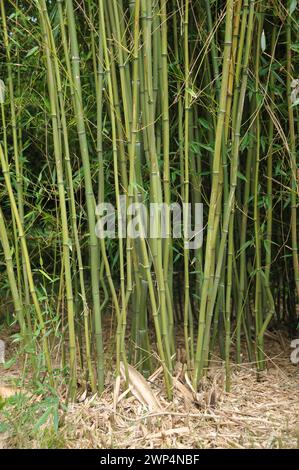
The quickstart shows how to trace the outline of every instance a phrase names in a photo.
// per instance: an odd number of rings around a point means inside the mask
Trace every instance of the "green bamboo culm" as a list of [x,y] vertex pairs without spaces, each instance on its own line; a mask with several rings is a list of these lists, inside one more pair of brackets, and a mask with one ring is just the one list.
[[85,185],[89,233],[90,263],[93,306],[93,310],[97,355],[97,366],[98,388],[99,392],[103,391],[104,383],[104,368],[103,345],[100,301],[99,280],[99,257],[98,242],[95,231],[95,204],[91,176],[88,146],[85,127],[84,112],[83,106],[79,63],[80,59],[73,4],[72,0],[66,0],[67,22],[71,47],[72,67],[72,78],[74,89],[74,110],[76,118],[80,148],[83,165]]

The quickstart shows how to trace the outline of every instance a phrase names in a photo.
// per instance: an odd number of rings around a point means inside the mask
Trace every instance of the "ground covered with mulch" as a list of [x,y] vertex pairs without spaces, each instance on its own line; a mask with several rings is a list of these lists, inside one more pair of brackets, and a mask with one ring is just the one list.
[[[257,377],[255,364],[244,363],[240,366],[231,365],[231,392],[225,392],[225,372],[223,363],[217,356],[213,356],[210,369],[202,383],[199,391],[195,394],[183,364],[178,362],[175,369],[174,390],[174,399],[170,403],[166,398],[164,391],[162,370],[158,368],[148,381],[142,380],[134,368],[130,369],[130,391],[126,390],[124,379],[115,381],[112,375],[107,377],[107,385],[102,397],[94,396],[82,389],[75,404],[69,404],[66,410],[60,410],[59,428],[54,430],[53,421],[55,416],[50,415],[36,428],[36,421],[41,420],[36,407],[36,420],[33,414],[27,421],[23,419],[22,411],[28,410],[28,403],[15,412],[16,404],[11,402],[0,411],[0,448],[24,447],[109,448],[297,448],[299,444],[299,364],[293,364],[290,359],[290,341],[285,335],[278,332],[267,334],[267,366],[265,371]],[[16,378],[16,371],[0,370],[0,394],[3,400],[15,393],[14,382]],[[22,390],[28,401],[32,406],[41,399],[27,391]],[[17,422],[24,424],[18,427]]]

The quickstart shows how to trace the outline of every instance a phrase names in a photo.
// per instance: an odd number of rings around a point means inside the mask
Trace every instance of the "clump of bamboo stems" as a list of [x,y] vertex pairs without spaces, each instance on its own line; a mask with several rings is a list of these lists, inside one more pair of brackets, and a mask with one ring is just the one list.
[[[299,296],[298,231],[298,103],[292,99],[292,80],[297,78],[298,64],[294,51],[298,40],[298,14],[291,1],[289,7],[251,0],[229,0],[218,2],[179,0],[85,0],[81,2],[58,0],[55,4],[42,0],[30,0],[27,9],[15,1],[7,9],[1,2],[1,22],[4,50],[0,77],[7,85],[6,99],[1,92],[1,179],[0,238],[15,315],[24,343],[32,341],[38,328],[43,339],[43,356],[52,381],[52,357],[58,335],[64,345],[61,349],[60,363],[69,367],[69,397],[75,398],[77,375],[83,372],[93,391],[102,392],[111,358],[105,350],[107,324],[112,315],[115,373],[119,376],[121,362],[134,365],[147,377],[160,362],[163,368],[167,396],[172,397],[172,380],[178,343],[184,342],[187,372],[196,388],[206,372],[212,353],[218,352],[224,362],[229,390],[232,351],[238,364],[246,353],[261,371],[265,366],[264,334],[269,327],[286,322],[293,325]],[[204,203],[204,245],[192,251],[188,249],[188,232],[180,240],[172,239],[171,210],[165,212],[166,239],[161,236],[161,221],[158,216],[152,222],[158,230],[156,238],[148,238],[143,232],[139,238],[100,239],[96,236],[97,204],[113,201],[117,214],[121,213],[122,195],[126,196],[125,211],[133,204],[191,204],[191,212],[184,211],[184,223],[193,222],[195,203]],[[29,241],[32,229],[46,234],[44,218],[55,242]],[[127,223],[141,225],[143,215],[138,209],[128,214]],[[57,313],[54,322],[49,312],[49,304],[54,305]],[[26,68],[32,68],[39,81],[31,79]],[[31,33],[23,46],[21,37],[28,29]]]

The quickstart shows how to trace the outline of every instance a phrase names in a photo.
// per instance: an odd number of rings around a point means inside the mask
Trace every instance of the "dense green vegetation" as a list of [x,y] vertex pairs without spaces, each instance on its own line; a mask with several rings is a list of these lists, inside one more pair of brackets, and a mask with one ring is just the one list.
[[[299,37],[297,1],[241,0],[9,0],[1,2],[0,95],[1,106],[0,147],[0,225],[1,255],[0,278],[1,315],[19,326],[15,335],[25,367],[31,367],[38,375],[46,369],[51,384],[55,386],[57,362],[68,373],[70,396],[75,397],[77,371],[84,371],[92,390],[103,391],[105,372],[112,366],[118,376],[121,362],[135,366],[147,377],[158,364],[163,365],[166,390],[171,398],[173,369],[178,346],[184,345],[188,373],[195,389],[204,375],[212,352],[218,347],[225,364],[228,390],[230,385],[230,361],[241,363],[244,355],[261,371],[265,362],[264,335],[267,329],[287,325],[291,332],[296,330],[296,305],[299,296],[298,233],[298,183]],[[99,239],[95,234],[97,203],[110,202],[119,208],[119,195],[127,195],[127,202],[203,204],[205,229],[202,248],[188,250],[186,239],[140,238]],[[171,213],[166,213],[166,228],[171,233]]]

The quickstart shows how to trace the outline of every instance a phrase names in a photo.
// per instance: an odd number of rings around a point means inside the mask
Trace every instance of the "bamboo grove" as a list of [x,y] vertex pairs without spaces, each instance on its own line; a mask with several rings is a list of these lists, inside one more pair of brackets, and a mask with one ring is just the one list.
[[[77,374],[83,375],[93,391],[103,391],[108,369],[117,375],[130,363],[148,378],[154,369],[162,365],[167,395],[171,399],[173,370],[180,350],[184,352],[185,369],[196,390],[214,353],[225,365],[227,390],[230,386],[230,363],[254,362],[259,372],[265,368],[265,331],[287,325],[290,331],[296,331],[296,306],[299,294],[298,235],[297,211],[298,201],[299,19],[297,1],[261,0],[9,0],[1,2],[0,96],[1,106],[0,149],[1,171],[0,180],[1,314],[19,327],[14,337],[25,367],[32,367],[37,376],[46,370],[51,384],[55,386],[58,368],[65,370],[71,397],[76,395]],[[127,203],[203,204],[203,246],[189,251],[185,234],[180,240],[171,238],[171,211],[165,214],[166,238],[97,238],[97,204],[111,201],[118,211],[122,194]],[[193,208],[185,217],[194,218]]]

